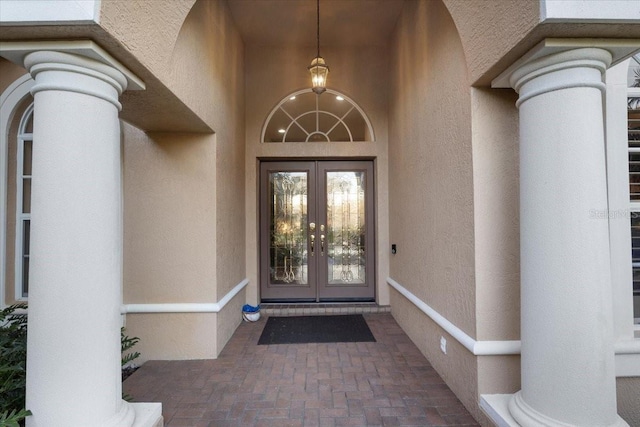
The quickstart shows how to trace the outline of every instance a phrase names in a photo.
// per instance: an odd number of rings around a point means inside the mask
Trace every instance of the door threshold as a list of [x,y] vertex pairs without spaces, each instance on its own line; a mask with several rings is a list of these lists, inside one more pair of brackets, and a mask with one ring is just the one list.
[[316,315],[333,315],[354,314],[387,313],[391,312],[391,306],[381,306],[373,302],[337,302],[325,303],[322,302],[318,303],[260,303],[261,313],[268,316],[293,316]]

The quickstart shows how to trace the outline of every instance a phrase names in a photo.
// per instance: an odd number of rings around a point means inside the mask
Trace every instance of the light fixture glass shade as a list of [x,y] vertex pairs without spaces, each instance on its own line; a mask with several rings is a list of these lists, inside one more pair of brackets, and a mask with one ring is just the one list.
[[311,65],[307,68],[311,74],[312,80],[312,89],[315,93],[319,94],[323,93],[326,89],[326,84],[329,71],[329,67],[325,63],[324,59],[319,56],[312,60]]

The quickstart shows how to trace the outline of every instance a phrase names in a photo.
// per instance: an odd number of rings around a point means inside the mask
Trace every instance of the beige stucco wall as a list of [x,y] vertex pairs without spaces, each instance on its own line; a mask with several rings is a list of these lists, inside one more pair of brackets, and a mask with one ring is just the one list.
[[545,38],[596,38],[631,39],[640,37],[640,26],[635,23],[586,23],[580,19],[569,22],[556,22],[543,19],[540,1],[520,0],[505,1],[501,0],[443,0],[460,34],[468,66],[470,81],[476,86],[488,86],[495,77]]
[[[474,203],[474,222],[476,305],[476,341],[520,340],[520,276],[519,259],[520,255],[519,234],[519,167],[518,114],[515,104],[517,97],[514,91],[471,88]],[[520,355],[508,356],[482,356],[477,358],[477,395],[496,394],[514,393],[520,389]]]
[[99,23],[102,28],[121,43],[140,63],[161,79],[168,82],[167,77],[170,73],[170,61],[174,46],[187,16],[190,12],[196,0],[144,0],[140,1],[100,0],[100,6]]
[[636,377],[624,377],[620,378],[617,378],[617,403],[619,415],[628,422],[630,426],[640,426],[640,405],[638,401],[640,394],[640,378]]
[[390,203],[391,242],[398,244],[398,253],[391,258],[391,277],[471,336],[476,334],[475,308],[473,190],[471,139],[471,106],[464,57],[455,27],[442,4],[438,2],[410,2],[405,6],[396,36],[392,59],[390,117]]
[[[440,1],[420,2],[406,2],[395,33],[391,59],[389,137],[390,159],[390,242],[397,244],[398,253],[390,258],[390,277],[396,281],[471,337],[476,337],[476,305],[474,240],[474,191],[472,153],[471,98],[464,53],[456,28],[444,5]],[[392,291],[392,314],[463,403],[479,421],[483,416],[478,407],[478,369],[476,357],[445,332],[399,293]],[[440,337],[447,339],[447,354],[440,351]]]
[[171,74],[176,92],[190,107],[199,112],[213,127],[217,138],[214,188],[210,187],[216,198],[216,244],[219,250],[216,255],[216,265],[219,298],[221,298],[245,277],[244,253],[244,160],[245,152],[244,47],[225,2],[198,1],[187,18],[173,52]]
[[23,75],[28,72],[23,68],[10,62],[4,58],[0,57],[0,94],[4,92],[6,88],[10,85],[16,80]]
[[540,2],[527,0],[505,1],[497,1],[475,0],[468,1],[452,0],[443,0],[459,32],[466,57],[471,82],[477,82],[484,85],[489,83],[491,79],[527,51],[511,51],[540,23]]
[[272,48],[261,46],[247,48],[246,55],[246,167],[246,204],[247,210],[246,235],[247,274],[250,280],[248,291],[249,302],[255,304],[259,299],[258,274],[258,195],[257,166],[259,158],[344,158],[355,157],[375,159],[376,199],[376,299],[381,304],[388,304],[388,289],[384,281],[388,274],[388,173],[387,106],[388,87],[387,46],[348,48],[323,48],[322,53],[331,69],[328,81],[328,87],[349,96],[362,108],[372,123],[376,138],[375,142],[292,143],[284,144],[260,142],[262,127],[269,113],[286,95],[309,86],[310,77],[306,68],[315,54],[315,49]]
[[519,260],[520,256],[519,201],[519,172],[518,113],[515,103],[518,95],[512,90],[481,89],[471,88],[472,112],[472,148],[473,158],[475,265],[477,340],[520,340],[520,275]]
[[[176,94],[211,124],[216,134],[164,132],[145,133],[129,125],[124,125],[124,227],[125,231],[124,303],[216,303],[245,278],[244,163],[244,65],[243,44],[231,20],[226,3],[201,1],[194,5],[179,33],[166,73]],[[242,290],[223,310],[215,314],[136,314],[127,316],[127,333],[141,337],[142,359],[215,358],[241,321],[241,308],[246,294]],[[180,351],[173,350],[163,340],[166,334],[181,345]]]

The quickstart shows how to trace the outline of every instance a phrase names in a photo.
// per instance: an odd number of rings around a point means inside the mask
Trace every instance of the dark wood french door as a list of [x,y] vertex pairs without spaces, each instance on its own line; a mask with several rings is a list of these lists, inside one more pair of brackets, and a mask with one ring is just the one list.
[[262,301],[318,301],[373,300],[375,296],[374,269],[373,164],[369,161],[284,161],[280,162],[262,162],[260,174],[260,276]]

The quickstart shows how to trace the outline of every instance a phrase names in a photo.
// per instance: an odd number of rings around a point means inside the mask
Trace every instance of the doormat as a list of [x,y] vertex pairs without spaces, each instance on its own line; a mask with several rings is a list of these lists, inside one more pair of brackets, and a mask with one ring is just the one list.
[[321,343],[352,342],[376,342],[376,341],[361,313],[356,315],[315,316],[269,317],[257,345],[284,344]]

